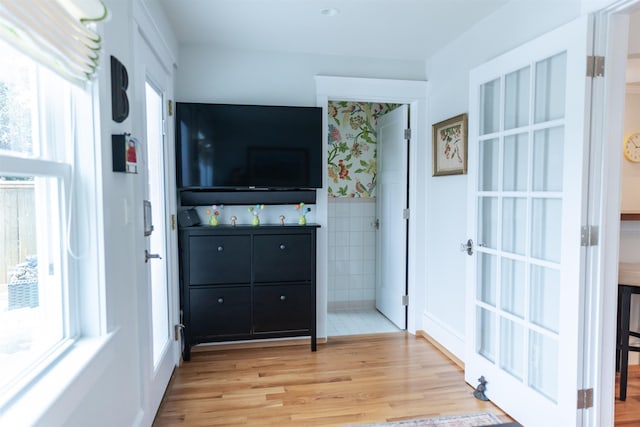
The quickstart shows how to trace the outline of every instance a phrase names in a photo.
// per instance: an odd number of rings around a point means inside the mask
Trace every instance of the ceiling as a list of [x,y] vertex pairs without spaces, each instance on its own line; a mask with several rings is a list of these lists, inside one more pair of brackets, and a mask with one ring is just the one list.
[[[334,55],[404,60],[424,60],[441,47],[457,37],[478,21],[489,15],[510,0],[157,0],[163,6],[180,44],[203,44],[218,48],[271,52],[323,55]],[[321,10],[336,8],[339,12],[333,16],[323,15]]]

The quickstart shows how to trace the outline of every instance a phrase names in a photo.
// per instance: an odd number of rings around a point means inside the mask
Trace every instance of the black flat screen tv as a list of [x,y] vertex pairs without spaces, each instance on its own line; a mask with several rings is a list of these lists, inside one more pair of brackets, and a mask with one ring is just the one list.
[[176,103],[176,141],[177,185],[179,189],[190,190],[264,189],[283,190],[312,189],[322,187],[322,109],[317,107],[299,107],[190,103]]

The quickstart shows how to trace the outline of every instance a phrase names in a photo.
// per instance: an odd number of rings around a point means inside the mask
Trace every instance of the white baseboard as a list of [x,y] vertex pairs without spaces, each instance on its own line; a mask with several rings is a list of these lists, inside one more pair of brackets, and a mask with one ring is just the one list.
[[424,311],[422,319],[422,328],[433,340],[437,341],[440,345],[463,363],[465,362],[465,347],[464,336],[451,329],[450,327],[435,317]]

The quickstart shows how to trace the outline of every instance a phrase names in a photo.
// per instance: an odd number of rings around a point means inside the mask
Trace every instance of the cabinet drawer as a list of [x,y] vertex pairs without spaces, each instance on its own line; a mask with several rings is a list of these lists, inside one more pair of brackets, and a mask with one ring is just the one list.
[[239,287],[222,287],[202,289],[193,289],[189,290],[190,306],[190,320],[189,325],[191,329],[190,334],[192,338],[201,338],[225,335],[248,335],[251,331],[251,289],[248,285]]
[[311,297],[310,292],[311,286],[303,284],[289,284],[291,285],[254,286],[254,332],[268,332],[302,330],[310,329]]
[[189,240],[189,281],[191,285],[249,283],[251,279],[251,241],[250,236],[192,236]]
[[282,282],[305,281],[311,280],[311,239],[309,235],[260,235],[254,237],[254,282]]

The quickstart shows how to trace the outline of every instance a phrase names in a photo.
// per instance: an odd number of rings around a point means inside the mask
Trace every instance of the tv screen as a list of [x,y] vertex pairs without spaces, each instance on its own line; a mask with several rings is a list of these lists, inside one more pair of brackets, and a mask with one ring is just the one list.
[[322,109],[317,107],[294,107],[190,103],[176,103],[176,138],[177,184],[180,189],[245,189],[249,188],[272,189],[297,189],[318,188],[322,187]]

